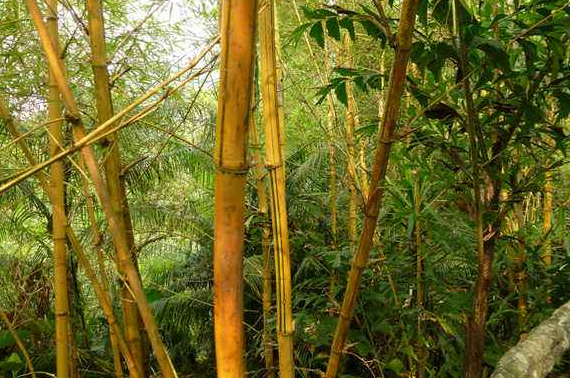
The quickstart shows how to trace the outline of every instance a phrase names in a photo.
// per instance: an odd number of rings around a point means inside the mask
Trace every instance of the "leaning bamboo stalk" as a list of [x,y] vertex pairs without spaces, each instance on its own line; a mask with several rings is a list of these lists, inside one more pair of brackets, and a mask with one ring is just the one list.
[[[86,273],[87,277],[91,283],[110,327],[116,334],[122,352],[125,357],[130,373],[136,378],[141,378],[137,370],[123,337],[112,310],[107,293],[99,282],[83,251],[83,249],[70,225],[66,226],[66,235],[73,251],[77,254],[79,262]],[[36,164],[33,155],[23,139],[19,138],[20,135],[17,130],[10,114],[1,97],[0,99],[0,117],[4,119],[8,130],[12,137],[18,140],[17,145],[25,156],[28,162],[32,166]],[[51,203],[54,199],[47,179],[43,171],[39,171],[36,176],[44,192],[48,197]],[[57,207],[55,211],[62,212]],[[65,212],[60,215],[65,217]]]
[[[75,141],[73,146],[60,152],[55,156],[43,162],[36,164],[13,178],[0,187],[0,194],[47,167],[57,161],[62,159],[71,154],[98,141],[103,139],[110,134],[112,134],[129,125],[143,114],[147,114],[152,105],[158,103],[168,96],[166,95],[173,92],[181,87],[181,85],[166,94],[152,104],[144,108],[143,110],[131,117],[129,121],[123,122],[115,126],[116,123],[129,113],[148,99],[158,93],[170,84],[195,67],[205,56],[219,41],[219,37],[217,37],[208,45],[184,68],[177,73],[148,91],[117,113],[110,119],[98,126],[89,133],[79,140]],[[202,70],[189,76],[189,77],[182,82],[186,83],[206,72]]]
[[292,317],[291,286],[290,256],[286,201],[285,180],[285,171],[283,163],[282,134],[284,127],[280,125],[277,79],[277,59],[275,39],[275,17],[273,0],[265,0],[260,4],[259,21],[259,31],[261,66],[261,82],[266,142],[266,163],[269,171],[271,198],[271,214],[274,248],[277,312],[277,332],[279,359],[279,370],[281,378],[294,378],[293,339],[294,325]]
[[384,192],[384,185],[394,131],[400,108],[409,57],[412,45],[412,37],[418,5],[418,0],[404,0],[398,30],[396,48],[382,121],[381,130],[377,137],[377,146],[368,197],[364,209],[365,218],[362,231],[357,250],[352,263],[351,268],[338,322],[333,340],[325,378],[336,378],[341,354],[344,348],[353,314],[363,271],[367,264],[372,245],[381,202]]
[[[74,140],[79,141],[85,137],[85,130],[83,126],[77,104],[69,86],[63,69],[57,57],[57,53],[50,40],[38,6],[35,0],[25,0],[39,36],[47,60],[56,80],[68,113],[67,117],[73,128]],[[167,378],[175,378],[177,375],[163,343],[155,321],[149,306],[137,271],[132,260],[130,256],[118,256],[119,264],[125,264],[125,277],[133,292],[140,313],[146,328],[154,353],[163,375]],[[84,147],[80,151],[92,180],[108,222],[109,229],[113,237],[113,241],[117,250],[128,251],[128,244],[124,231],[117,216],[113,210],[107,187],[98,170],[98,164],[91,147]]]
[[[72,363],[71,346],[68,339],[70,329],[68,283],[68,264],[65,229],[66,225],[65,213],[64,174],[64,163],[60,161],[50,167],[50,184],[53,197],[52,205],[54,209],[52,213],[52,230],[54,262],[54,289],[55,303],[54,308],[55,320],[56,368],[57,376],[61,378],[70,378],[70,370]],[[50,135],[49,142],[50,156],[55,156],[60,150],[63,144],[62,121],[54,121],[61,118],[62,108],[59,91],[53,74],[50,70],[49,76],[48,89],[49,100],[48,107],[50,123],[49,130]],[[58,12],[58,0],[48,0],[48,6],[47,29],[54,48],[59,52]]]
[[222,2],[220,28],[221,32],[221,54],[217,125],[214,155],[215,172],[214,208],[214,331],[217,373],[218,378],[243,378],[245,371],[243,356],[244,350],[243,311],[243,262],[245,191],[248,167],[247,150],[247,141],[253,80],[252,81],[255,46],[255,31],[257,7],[257,0],[225,0]]
[[17,345],[24,357],[25,362],[30,374],[33,378],[37,378],[30,356],[23,342],[19,336],[14,326],[3,309],[0,307],[0,316],[8,329],[8,330],[14,339]]
[[255,96],[252,92],[252,106],[250,112],[250,135],[251,147],[255,164],[254,170],[259,207],[258,214],[262,224],[261,228],[262,236],[261,242],[262,258],[262,278],[263,282],[262,291],[263,327],[263,334],[262,338],[264,354],[265,365],[267,373],[266,378],[275,378],[274,369],[273,348],[271,344],[271,335],[269,327],[269,319],[271,315],[272,281],[270,250],[271,234],[269,224],[269,212],[264,164],[261,154],[261,146],[259,139],[255,117]]
[[[91,63],[94,76],[98,121],[100,125],[113,117],[113,110],[107,65],[107,56],[105,43],[103,11],[100,0],[87,0],[87,9],[91,55]],[[132,229],[125,189],[124,178],[121,174],[121,162],[118,139],[116,134],[111,134],[106,138],[105,143],[109,148],[104,164],[105,168],[107,186],[114,211],[120,224],[120,229],[124,231],[127,244],[127,250],[121,250],[117,249],[116,253],[123,257],[119,260],[124,260],[130,256],[138,273],[138,268],[132,252],[134,248],[134,240],[132,232],[126,232],[127,229]],[[140,372],[144,373],[145,352],[142,341],[137,306],[131,293],[124,282],[121,288],[122,298],[123,320],[127,342]],[[118,269],[120,274],[124,274],[126,269],[125,265],[119,264]]]

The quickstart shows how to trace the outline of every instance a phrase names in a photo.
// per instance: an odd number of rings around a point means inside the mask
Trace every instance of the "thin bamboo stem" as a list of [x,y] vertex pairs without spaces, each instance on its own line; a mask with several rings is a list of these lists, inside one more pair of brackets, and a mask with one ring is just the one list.
[[[74,138],[77,143],[85,137],[85,130],[82,123],[76,101],[67,82],[64,70],[58,59],[56,51],[50,40],[38,6],[35,0],[25,0],[37,31],[48,62],[63,98],[64,103],[68,112],[67,116],[73,127]],[[119,256],[119,264],[124,264],[126,272],[126,279],[132,290],[140,313],[146,328],[154,353],[163,375],[167,378],[176,378],[177,375],[163,343],[155,321],[147,301],[137,270],[130,256]],[[98,164],[92,149],[84,146],[80,151],[93,182],[108,223],[113,239],[114,244],[117,250],[128,251],[128,242],[117,215],[113,211],[112,204],[107,187],[98,170]]]
[[[543,190],[544,192],[543,215],[543,222],[542,229],[544,236],[551,232],[552,226],[553,193],[553,187],[552,172],[548,169],[545,173],[545,181]],[[544,247],[542,255],[542,259],[547,269],[551,267],[552,263],[552,247],[550,237],[546,236],[544,244]],[[546,303],[549,304],[553,301],[549,293],[551,288],[547,288],[548,292],[546,299]]]
[[259,20],[259,31],[261,66],[261,82],[266,142],[266,161],[269,173],[271,196],[271,214],[274,248],[277,312],[277,332],[279,359],[279,370],[281,378],[294,378],[294,364],[293,341],[294,325],[292,317],[291,284],[289,235],[288,231],[285,182],[285,173],[282,144],[284,125],[281,125],[278,94],[277,55],[275,28],[276,17],[273,0],[265,0],[260,3]]
[[247,144],[250,109],[253,82],[252,78],[255,49],[255,31],[257,8],[257,0],[223,0],[221,11],[221,54],[217,123],[214,155],[215,173],[214,204],[214,331],[217,371],[218,378],[243,378],[245,371],[243,356],[244,352],[243,309],[243,260],[245,196],[245,190],[248,167]]
[[426,364],[427,360],[426,349],[424,343],[424,335],[423,318],[425,290],[424,287],[424,259],[423,250],[420,205],[422,200],[420,192],[420,186],[417,168],[412,171],[413,176],[414,210],[414,228],[415,238],[416,260],[417,299],[418,316],[417,321],[417,332],[418,336],[417,345],[417,374],[418,378],[425,377]]
[[333,340],[325,378],[336,378],[340,360],[340,356],[344,349],[357,298],[363,271],[367,264],[372,245],[381,202],[384,192],[383,187],[385,180],[391,146],[397,119],[399,115],[407,66],[412,45],[412,33],[414,28],[418,4],[418,0],[404,0],[402,7],[397,37],[396,50],[391,73],[386,104],[383,115],[380,131],[377,137],[377,145],[369,192],[364,211],[365,218],[359,244],[352,264],[337,326]]

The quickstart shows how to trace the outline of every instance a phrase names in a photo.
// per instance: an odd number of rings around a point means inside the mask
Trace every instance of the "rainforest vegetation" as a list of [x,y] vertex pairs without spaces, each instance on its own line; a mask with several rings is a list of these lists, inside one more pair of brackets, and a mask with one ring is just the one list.
[[151,0],[0,0],[0,377],[115,378],[186,377],[251,378],[534,377],[566,377],[570,368],[570,269],[570,172],[567,159],[570,106],[570,2],[561,0]]

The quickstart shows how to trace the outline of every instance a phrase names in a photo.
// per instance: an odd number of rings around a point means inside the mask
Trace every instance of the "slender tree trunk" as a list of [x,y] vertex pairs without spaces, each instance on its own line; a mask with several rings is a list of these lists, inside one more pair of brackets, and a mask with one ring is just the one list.
[[[71,226],[67,224],[66,231],[67,238],[73,250],[77,255],[79,262],[84,269],[87,277],[91,282],[102,309],[108,321],[109,327],[115,331],[122,352],[126,359],[129,370],[134,378],[141,378],[137,370],[126,343],[114,316],[107,292],[104,291],[88,261],[78,240]],[[17,140],[17,144],[25,156],[30,166],[35,166],[36,162],[30,150],[18,132],[14,124],[9,112],[2,99],[0,97],[0,117],[5,119],[7,128],[12,137]],[[40,170],[36,176],[43,190],[50,200],[50,203],[54,202],[54,197],[45,174]],[[52,207],[54,210],[60,212],[60,216],[67,220],[64,212],[61,209]]]
[[[65,218],[61,216],[65,211],[64,180],[64,163],[60,161],[50,166],[50,182],[51,190],[54,196],[52,206],[58,208],[53,210],[52,221],[53,226],[54,262],[55,321],[56,331],[56,362],[57,376],[61,378],[70,378],[71,359],[70,346],[68,338],[70,325],[69,312],[68,273],[68,262],[65,231]],[[50,70],[49,79],[49,100],[48,105],[50,122],[49,131],[49,139],[50,157],[61,151],[63,144],[62,121],[55,121],[62,118],[62,106],[60,98],[60,93],[54,78],[54,74]],[[55,49],[59,51],[58,16],[57,12],[58,0],[48,0],[48,11],[47,24],[49,36]]]
[[294,378],[293,339],[294,326],[292,316],[291,287],[290,256],[285,187],[285,174],[282,144],[284,126],[280,125],[277,77],[277,59],[275,26],[275,8],[272,0],[266,0],[260,4],[259,21],[259,28],[261,67],[261,81],[265,129],[267,165],[269,172],[271,196],[271,213],[275,261],[277,316],[277,331],[280,378]]
[[[525,213],[528,214],[528,210],[524,211],[523,205],[520,201],[515,203],[514,204],[514,215],[516,220],[515,224],[514,233],[518,238],[517,247],[517,252],[515,260],[515,281],[517,296],[518,330],[520,339],[525,339],[526,333],[527,306],[526,297],[526,247],[524,241]],[[530,197],[523,202],[530,203],[531,199]]]
[[[85,132],[77,105],[68,83],[62,66],[58,59],[57,53],[48,36],[46,28],[41,16],[41,12],[35,0],[25,0],[37,31],[50,68],[53,72],[56,81],[66,107],[67,117],[72,126],[75,141],[79,141],[85,137]],[[175,378],[177,375],[163,343],[155,321],[147,301],[138,272],[129,253],[129,256],[118,256],[119,264],[124,264],[126,280],[132,291],[148,334],[157,361],[165,378]],[[86,145],[80,151],[97,192],[99,199],[108,222],[109,228],[117,251],[129,251],[125,233],[117,216],[114,212],[111,199],[105,182],[99,173],[97,161],[91,147]]]
[[[110,90],[107,66],[107,58],[104,31],[104,23],[102,6],[100,0],[87,0],[87,8],[91,54],[91,62],[94,76],[98,121],[100,125],[110,119],[113,115],[112,99]],[[114,212],[119,222],[120,228],[125,234],[128,249],[124,251],[116,251],[117,255],[122,256],[121,261],[130,256],[136,269],[136,260],[133,255],[134,247],[134,241],[132,233],[132,228],[125,189],[124,180],[121,174],[121,162],[118,138],[116,134],[111,134],[105,141],[108,150],[104,165],[108,189]],[[126,340],[140,372],[146,375],[147,371],[145,360],[149,360],[145,355],[140,328],[139,315],[136,303],[128,286],[124,282],[121,289],[123,316]],[[119,273],[124,274],[126,268],[123,264],[119,264]]]
[[217,371],[218,378],[243,378],[245,370],[243,358],[244,348],[243,315],[243,259],[245,195],[245,189],[248,166],[247,153],[247,141],[253,80],[252,80],[255,49],[255,31],[257,8],[257,0],[223,0],[221,14],[221,54],[218,108],[214,162],[216,167],[214,201],[214,329]]
[[367,264],[373,241],[380,205],[384,192],[383,188],[394,131],[400,108],[403,89],[412,42],[412,33],[414,28],[418,4],[418,0],[403,0],[402,9],[397,38],[397,46],[391,73],[387,98],[380,131],[377,138],[377,146],[368,197],[364,209],[365,216],[363,228],[358,247],[351,268],[340,314],[332,345],[325,378],[336,378],[340,357],[345,345],[350,325],[353,315],[363,270]]
[[263,345],[266,373],[266,378],[274,378],[274,363],[271,333],[269,327],[269,319],[271,315],[272,281],[270,249],[271,237],[269,222],[269,211],[267,195],[267,187],[265,177],[266,173],[261,153],[261,146],[258,135],[257,126],[255,120],[255,89],[252,94],[252,106],[250,112],[250,133],[251,147],[255,164],[255,169],[256,187],[259,207],[258,214],[262,224],[261,228],[262,234],[261,244],[262,256],[262,276],[263,284],[262,297],[263,319],[263,335],[262,339]]

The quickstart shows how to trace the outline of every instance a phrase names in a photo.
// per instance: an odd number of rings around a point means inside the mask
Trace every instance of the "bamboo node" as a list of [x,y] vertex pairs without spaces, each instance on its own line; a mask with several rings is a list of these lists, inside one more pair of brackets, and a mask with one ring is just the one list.
[[265,168],[269,171],[275,170],[283,166],[283,164],[282,163],[276,164],[272,164],[266,163],[265,166]]
[[222,165],[217,165],[217,170],[222,173],[236,175],[242,176],[243,175],[247,175],[248,172],[250,167],[248,165],[245,169],[240,167],[240,168],[225,167]]

